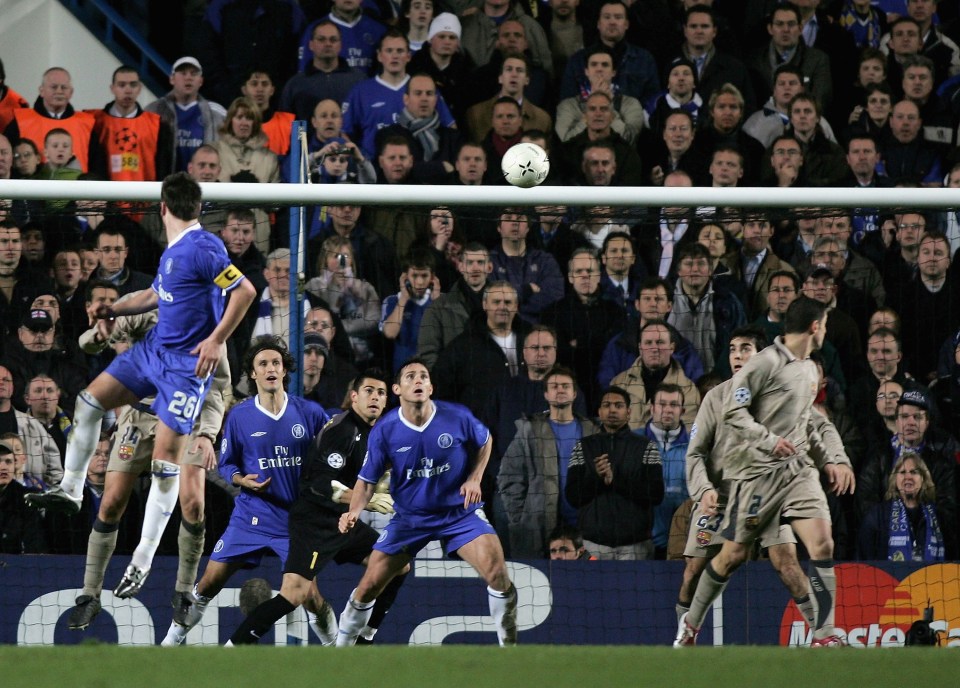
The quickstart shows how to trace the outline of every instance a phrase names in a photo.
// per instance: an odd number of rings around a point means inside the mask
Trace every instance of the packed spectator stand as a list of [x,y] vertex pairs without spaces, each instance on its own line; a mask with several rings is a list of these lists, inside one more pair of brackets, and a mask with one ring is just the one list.
[[[274,0],[256,17],[244,16],[246,3],[213,0],[197,30],[202,51],[173,60],[169,94],[142,104],[137,69],[122,66],[112,75],[102,110],[73,109],[70,64],[49,67],[31,106],[31,84],[7,82],[0,62],[0,178],[154,181],[179,170],[202,182],[288,183],[285,163],[293,119],[308,121],[308,161],[313,183],[501,185],[500,158],[517,141],[539,142],[551,155],[550,186],[849,187],[851,207],[762,212],[727,208],[532,208],[324,206],[309,208],[306,249],[304,396],[335,410],[355,373],[371,365],[392,371],[414,354],[431,364],[436,398],[464,403],[494,432],[495,446],[485,486],[489,510],[508,547],[511,510],[550,509],[543,526],[516,555],[547,557],[552,527],[577,525],[577,509],[555,495],[532,506],[497,491],[502,458],[524,454],[516,443],[548,423],[550,370],[562,365],[575,386],[574,422],[592,428],[605,387],[616,384],[631,396],[629,429],[655,443],[665,442],[654,405],[659,386],[681,398],[680,430],[690,431],[702,394],[731,374],[727,353],[735,330],[757,324],[771,339],[782,332],[782,315],[800,293],[830,306],[818,408],[835,424],[858,477],[857,493],[832,503],[837,559],[859,559],[860,524],[886,499],[892,470],[906,450],[919,453],[933,478],[946,559],[958,559],[957,473],[960,469],[960,275],[953,259],[960,246],[958,213],[906,207],[890,214],[857,206],[855,188],[960,187],[960,14],[956,4],[929,0],[752,0],[520,1],[342,0],[314,3]],[[125,344],[92,355],[78,345],[98,305],[150,286],[166,238],[153,208],[134,204],[0,201],[0,440],[13,446],[15,469],[0,471],[1,551],[82,554],[103,487],[105,465],[93,462],[80,515],[39,518],[23,506],[22,493],[59,481],[75,396]],[[251,393],[238,365],[251,338],[267,333],[289,337],[292,305],[286,207],[208,206],[201,222],[222,238],[233,263],[255,284],[259,296],[229,343],[234,398]],[[208,549],[215,543],[232,509],[230,489],[211,472],[207,488]],[[634,523],[605,525],[656,543],[649,556],[667,557],[670,515],[660,508],[639,536]],[[660,450],[671,512],[687,497],[669,441]],[[139,531],[135,502],[121,531],[117,553],[132,551]],[[158,553],[177,553],[173,527]],[[571,455],[557,434],[558,461]]]

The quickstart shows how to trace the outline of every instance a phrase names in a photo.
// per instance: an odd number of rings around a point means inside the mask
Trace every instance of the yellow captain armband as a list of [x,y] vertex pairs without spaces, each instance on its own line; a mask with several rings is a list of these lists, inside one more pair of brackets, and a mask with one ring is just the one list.
[[230,265],[214,278],[214,283],[219,287],[223,289],[227,289],[244,277],[241,271],[232,265]]

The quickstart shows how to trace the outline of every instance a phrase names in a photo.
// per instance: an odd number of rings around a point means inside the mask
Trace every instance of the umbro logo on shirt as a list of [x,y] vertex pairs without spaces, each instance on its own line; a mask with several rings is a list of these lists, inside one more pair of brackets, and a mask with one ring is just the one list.
[[409,446],[405,446],[398,449],[397,449],[395,453],[403,453],[408,451],[413,447]]
[[386,103],[385,101],[379,101],[377,102],[372,104],[370,108],[378,108],[383,107],[387,104]]
[[255,432],[250,435],[252,437],[259,437],[263,436],[267,434],[265,431],[257,431],[259,432]]

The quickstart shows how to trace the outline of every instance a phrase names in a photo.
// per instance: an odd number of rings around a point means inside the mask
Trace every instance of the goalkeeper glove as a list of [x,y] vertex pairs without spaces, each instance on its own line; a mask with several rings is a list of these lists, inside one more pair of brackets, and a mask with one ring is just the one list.
[[378,482],[375,487],[375,493],[388,493],[390,484],[391,472],[390,470],[387,470]]
[[393,498],[387,493],[375,493],[366,507],[366,510],[372,511],[384,514],[390,514],[394,513],[393,502]]
[[336,480],[331,481],[332,494],[331,498],[334,503],[340,503],[342,495],[350,488]]

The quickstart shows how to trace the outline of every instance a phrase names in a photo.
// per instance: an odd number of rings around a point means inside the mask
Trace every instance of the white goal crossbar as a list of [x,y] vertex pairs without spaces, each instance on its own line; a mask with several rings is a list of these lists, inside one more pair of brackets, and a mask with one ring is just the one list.
[[[204,201],[270,206],[306,204],[413,205],[430,206],[439,204],[480,206],[597,205],[620,207],[647,206],[694,206],[790,208],[960,208],[960,189],[938,188],[807,188],[611,187],[547,186],[525,189],[508,186],[461,186],[322,184],[265,184],[203,183],[202,188]],[[0,180],[0,199],[46,200],[159,201],[161,182]]]

